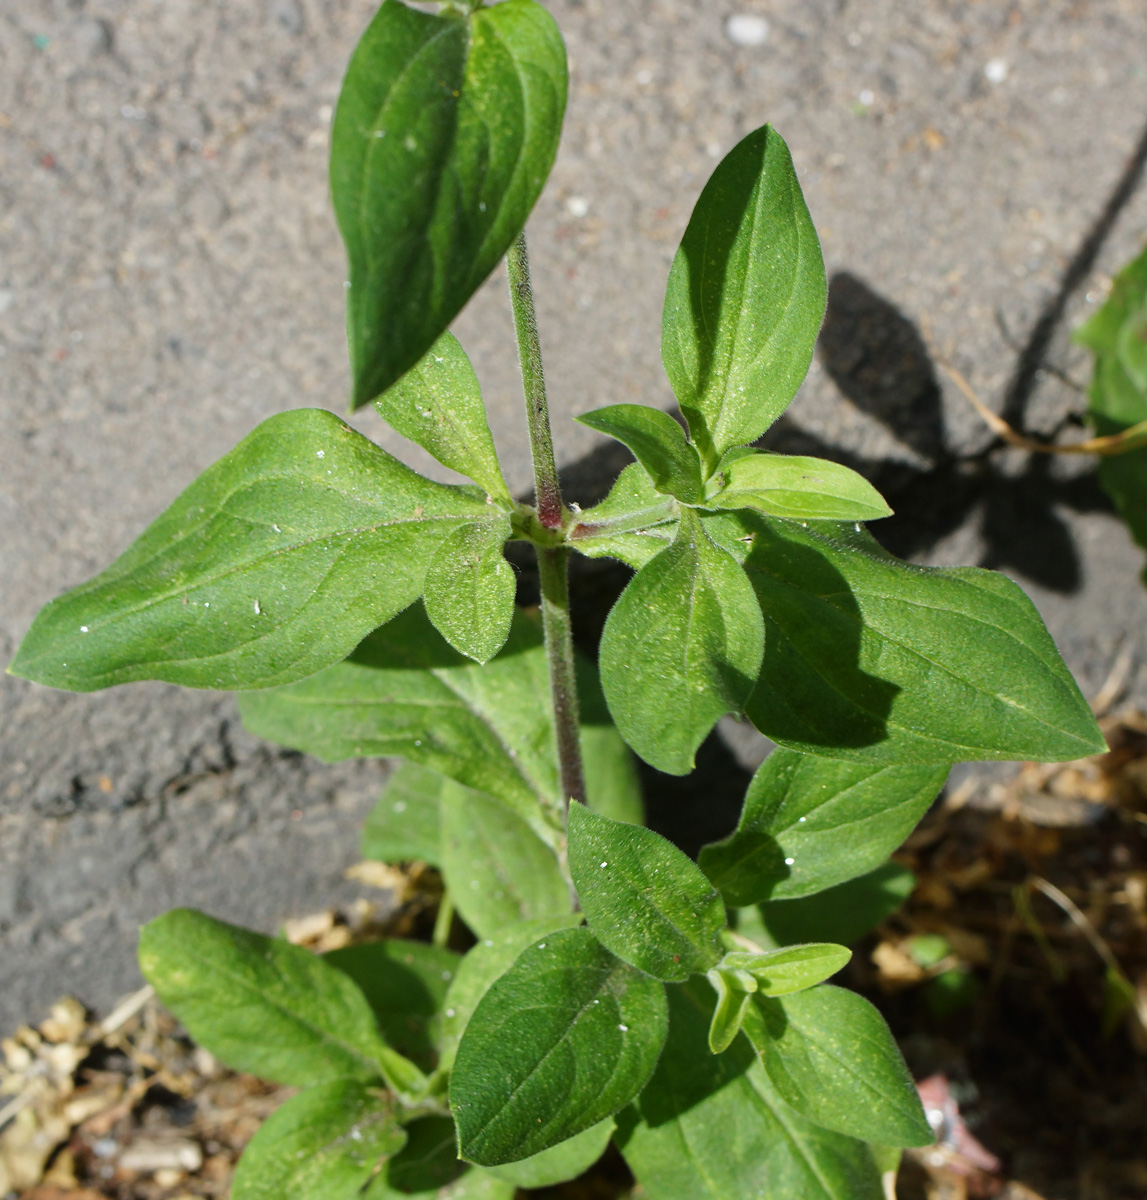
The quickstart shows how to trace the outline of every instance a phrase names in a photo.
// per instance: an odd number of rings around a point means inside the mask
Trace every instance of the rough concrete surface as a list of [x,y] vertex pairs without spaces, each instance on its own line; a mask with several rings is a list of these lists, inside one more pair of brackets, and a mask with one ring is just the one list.
[[[1107,277],[1147,238],[1147,190],[1139,186],[1147,115],[1147,6],[1140,0],[742,0],[550,0],[571,47],[572,96],[561,157],[529,228],[559,453],[588,498],[600,481],[598,440],[569,416],[611,402],[671,403],[658,354],[660,302],[670,259],[706,174],[743,133],[771,119],[791,143],[834,281],[819,361],[772,444],[818,448],[865,468],[901,513],[881,533],[891,547],[922,561],[985,563],[1012,573],[1031,592],[1085,689],[1097,689],[1124,639],[1137,650],[1133,695],[1147,691],[1141,666],[1147,601],[1136,577],[1142,560],[1096,489],[1090,464],[981,453],[990,436],[932,360],[923,328],[989,402],[1032,430],[1046,430],[1081,404],[1086,365],[1066,334],[1103,294]],[[269,414],[304,404],[344,410],[343,261],[324,181],[327,130],[344,63],[372,11],[371,0],[5,0],[0,7],[0,651],[6,659],[41,604],[106,565],[193,477]],[[379,763],[332,767],[263,747],[241,733],[229,698],[143,684],[78,698],[5,677],[0,688],[0,1030],[32,1016],[66,990],[102,1007],[135,984],[134,927],[174,903],[190,903],[261,927],[345,895],[357,826],[383,778]],[[477,364],[513,486],[530,483],[502,274],[498,271],[455,326]],[[418,465],[427,464],[366,413],[354,423]],[[763,45],[733,44],[761,23],[726,24],[738,13],[767,19]]]

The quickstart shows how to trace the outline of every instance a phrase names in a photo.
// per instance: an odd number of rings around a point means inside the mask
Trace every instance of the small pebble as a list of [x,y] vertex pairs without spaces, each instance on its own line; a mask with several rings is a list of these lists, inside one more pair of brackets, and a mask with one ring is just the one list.
[[987,63],[984,68],[984,74],[989,83],[998,84],[1003,82],[1007,79],[1009,72],[1009,64],[1004,58],[994,58]]
[[575,218],[583,218],[588,214],[590,207],[589,201],[585,198],[581,196],[570,196],[566,202],[566,208],[568,213]]
[[769,35],[769,22],[762,16],[750,13],[739,13],[731,16],[727,19],[725,28],[728,39],[735,45],[747,47],[758,47],[765,44]]

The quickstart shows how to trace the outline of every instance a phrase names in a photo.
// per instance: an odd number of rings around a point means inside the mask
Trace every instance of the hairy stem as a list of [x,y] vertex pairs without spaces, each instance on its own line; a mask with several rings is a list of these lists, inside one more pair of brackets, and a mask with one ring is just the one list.
[[533,460],[537,513],[543,525],[551,529],[559,529],[563,521],[563,509],[553,448],[536,315],[533,298],[524,230],[512,245],[507,255],[509,282]]
[[585,783],[578,732],[579,719],[568,583],[568,562],[570,551],[567,547],[540,547],[536,548],[539,567],[544,638],[554,713],[563,800],[563,813],[568,819],[568,806],[572,799],[585,804]]
[[[551,689],[562,792],[563,815],[567,817],[570,800],[585,803],[584,775],[579,740],[579,716],[568,586],[569,547],[535,545],[539,567],[544,638]],[[565,517],[556,468],[524,232],[509,250],[507,263],[533,460],[538,518],[547,529],[560,529]]]

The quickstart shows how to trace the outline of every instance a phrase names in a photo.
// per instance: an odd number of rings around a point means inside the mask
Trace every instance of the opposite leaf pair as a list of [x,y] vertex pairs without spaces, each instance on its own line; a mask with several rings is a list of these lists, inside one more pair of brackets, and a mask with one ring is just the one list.
[[[795,1110],[838,1132],[893,1144],[917,1144],[931,1137],[899,1055],[880,1017],[863,999],[837,989],[816,988],[819,998],[810,1009],[795,996],[839,970],[850,954],[839,946],[802,946],[771,952],[723,951],[724,908],[719,895],[691,861],[651,830],[614,821],[576,805],[570,811],[569,864],[590,927],[547,934],[524,951],[481,999],[462,1039],[451,1074],[450,1095],[464,1158],[489,1165],[526,1157],[580,1133],[621,1109],[642,1091],[653,1072],[668,1034],[666,998],[661,984],[708,972],[717,994],[708,1043],[715,1054],[727,1050],[743,1023],[769,1077]],[[847,1059],[859,1053],[858,1067],[841,1070],[834,1058]],[[746,997],[732,1012],[732,990]],[[861,1103],[864,1116],[848,1116]]]

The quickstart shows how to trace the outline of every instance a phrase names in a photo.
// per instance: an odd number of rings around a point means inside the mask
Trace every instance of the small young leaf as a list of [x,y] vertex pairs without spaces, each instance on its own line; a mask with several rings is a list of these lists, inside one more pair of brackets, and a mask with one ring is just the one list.
[[590,558],[607,557],[615,558],[638,570],[672,543],[676,535],[677,506],[673,498],[657,491],[644,468],[638,463],[631,463],[622,470],[606,498],[599,504],[580,513],[578,522],[570,532],[570,542],[578,552]]
[[397,0],[386,0],[356,48],[341,93],[331,135],[331,185],[337,220],[347,248],[349,263],[348,320],[355,407],[369,402],[389,388],[430,349],[517,236],[542,189],[556,154],[568,86],[564,46],[553,18],[533,0],[513,0],[463,16],[451,9],[437,16],[412,9]]
[[745,512],[705,518],[709,534],[743,561],[766,621],[766,651],[759,682],[746,707],[750,718],[768,737],[795,750],[872,763],[948,763],[964,760],[1068,760],[1102,751],[1104,743],[1096,721],[1030,599],[1015,583],[994,572],[971,568],[925,568],[900,562],[854,527],[818,523],[815,528]]
[[439,867],[441,852],[441,831],[440,812],[441,792],[446,782],[445,776],[412,763],[401,763],[387,781],[382,796],[367,817],[361,834],[360,849],[363,859],[392,863],[415,860]]
[[737,978],[737,972],[717,968],[708,972],[708,977],[718,995],[710,1027],[708,1041],[710,1051],[716,1055],[726,1051],[740,1031],[746,1011],[751,999],[752,991],[740,985],[742,981]]
[[923,816],[945,782],[949,769],[946,763],[936,766],[861,764],[812,756],[778,747],[762,764],[749,785],[737,831],[722,841],[702,848],[698,863],[730,905],[742,907],[769,899],[787,899],[817,892],[874,868],[900,845]]
[[442,539],[425,578],[424,599],[427,614],[434,625],[454,648],[481,664],[488,662],[505,644],[513,618],[516,583],[514,571],[503,555],[503,546],[510,534],[509,516],[501,515],[492,519],[460,525]]
[[754,441],[784,412],[807,373],[825,308],[827,287],[819,243],[783,139],[768,125],[746,136],[719,165],[698,200],[669,275],[663,318],[662,359],[695,443],[711,474],[727,449]]
[[701,464],[696,451],[687,441],[681,426],[669,414],[645,405],[619,404],[592,411],[577,418],[580,423],[616,439],[628,447],[649,476],[657,490],[687,503],[697,502],[702,494]]
[[781,996],[801,991],[821,983],[842,969],[852,957],[851,952],[843,946],[829,943],[808,943],[760,953],[734,952],[726,954],[721,965],[732,970],[747,972],[757,983],[757,991],[766,996]]
[[831,1132],[804,1119],[777,1097],[745,1039],[738,1039],[721,1055],[709,1053],[707,1039],[713,994],[705,980],[697,976],[685,984],[668,986],[671,1030],[655,1074],[636,1103],[619,1114],[615,1140],[650,1200],[882,1200],[884,1194],[870,1148],[861,1142]]
[[588,924],[598,940],[618,957],[650,975],[663,980],[682,981],[715,965],[721,956],[719,935],[725,924],[725,910],[719,894],[690,859],[660,835],[648,829],[612,820],[573,803],[569,812],[568,863]]
[[765,929],[774,941],[781,946],[817,940],[852,945],[900,908],[915,887],[916,877],[909,869],[897,863],[889,862],[864,875],[815,894],[792,900],[772,900],[762,906],[761,913]]
[[480,938],[518,921],[564,914],[570,911],[571,897],[553,848],[541,840],[524,819],[493,797],[448,780],[442,792],[442,863],[457,910]]
[[551,1186],[577,1177],[587,1170],[601,1157],[609,1143],[616,1125],[612,1117],[559,1144],[526,1159],[500,1166],[489,1168],[489,1173],[520,1188],[532,1189]]
[[482,998],[460,1042],[451,1077],[450,1097],[463,1157],[485,1165],[497,1165],[533,1156],[590,1128],[620,1110],[640,1091],[653,1071],[666,1036],[667,1018],[663,986],[611,955],[586,928],[558,932],[528,948]]
[[706,507],[725,509],[751,508],[776,517],[803,520],[869,521],[889,516],[892,511],[874,487],[856,472],[827,460],[762,452],[749,452],[723,464],[718,478],[724,478],[724,485],[706,501]]
[[449,950],[420,942],[396,939],[339,948],[324,955],[324,960],[351,978],[359,987],[373,1011],[383,1036],[391,1047],[428,1072],[436,1066],[444,998],[461,961],[460,956]]
[[464,349],[453,334],[444,332],[423,358],[374,402],[379,413],[398,432],[425,449],[442,464],[474,480],[493,497],[511,503],[513,499],[501,471],[476,374]]
[[231,1189],[235,1200],[355,1200],[381,1160],[400,1152],[408,1136],[395,1118],[392,1101],[377,1091],[351,1079],[336,1079],[316,1085],[289,1099],[263,1123],[242,1154]]
[[142,972],[166,1005],[197,1040],[230,1067],[285,1084],[305,1086],[341,1077],[370,1081],[380,1078],[379,1061],[387,1049],[379,1037],[370,1005],[354,982],[344,973],[307,950],[214,919],[191,909],[174,909],[143,927],[140,937],[139,959]]
[[447,1069],[452,1065],[460,1040],[477,1005],[495,981],[505,974],[524,950],[559,930],[577,927],[583,922],[579,913],[561,915],[521,922],[496,931],[469,950],[462,960],[443,1002],[443,1020],[440,1071]]
[[742,1026],[759,1054],[769,1079],[787,1103],[818,1124],[847,1135],[891,1146],[918,1146],[935,1140],[904,1062],[883,1018],[869,1002],[852,992],[826,984],[778,999],[755,995]]
[[302,409],[270,418],[195,481],[108,570],[41,609],[10,668],[11,673],[56,687],[85,692],[133,680],[158,679],[194,687],[259,688],[303,678],[344,658],[365,634],[412,603],[421,594],[427,567],[442,537],[463,522],[488,515],[489,509],[476,489],[439,485],[416,474],[326,411]]
[[735,560],[711,541],[691,509],[685,509],[675,542],[638,572],[609,614],[601,640],[600,667],[603,688],[619,732],[638,754],[657,769],[681,776],[692,768],[696,749],[721,715],[742,709],[752,688],[763,653],[763,627],[751,588]]

